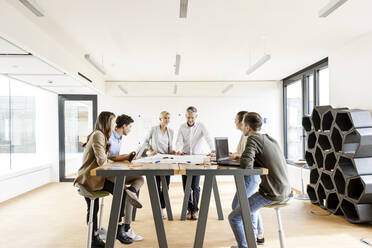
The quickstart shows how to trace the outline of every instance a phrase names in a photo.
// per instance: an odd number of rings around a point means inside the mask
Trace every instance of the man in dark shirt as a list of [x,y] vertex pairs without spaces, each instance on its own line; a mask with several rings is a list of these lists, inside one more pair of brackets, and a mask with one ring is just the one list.
[[[286,162],[283,154],[278,144],[273,138],[266,134],[261,134],[260,131],[262,124],[262,119],[260,115],[253,112],[248,112],[244,118],[244,135],[248,136],[246,147],[240,159],[240,167],[248,169],[253,168],[253,166],[256,162],[261,167],[269,169],[268,175],[262,175],[261,178],[262,181],[259,187],[259,191],[249,197],[249,202],[253,227],[256,236],[257,238],[257,210],[267,205],[287,199],[290,193],[290,187],[287,172]],[[239,248],[246,248],[247,246],[242,220],[241,209],[239,206],[229,214],[229,221],[237,242]]]

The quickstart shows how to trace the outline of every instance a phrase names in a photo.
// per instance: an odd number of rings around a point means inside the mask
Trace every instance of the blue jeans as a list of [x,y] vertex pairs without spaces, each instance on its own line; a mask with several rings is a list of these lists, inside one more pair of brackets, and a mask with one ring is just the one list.
[[[246,248],[247,246],[242,219],[241,207],[239,206],[233,210],[228,216],[229,222],[237,242],[239,248]],[[261,208],[267,205],[274,203],[274,202],[264,197],[257,192],[256,193],[249,197],[249,205],[251,213],[251,217],[252,221],[253,229],[255,236],[257,236],[257,211]]]
[[[247,197],[249,197],[255,193],[261,181],[261,179],[259,175],[250,175],[244,177],[245,185],[246,189]],[[257,213],[257,226],[256,226],[258,234],[264,234],[264,230],[263,226],[262,217],[259,211]],[[238,207],[239,207],[239,202],[237,198],[237,194],[235,194],[232,204],[232,210],[233,210]]]

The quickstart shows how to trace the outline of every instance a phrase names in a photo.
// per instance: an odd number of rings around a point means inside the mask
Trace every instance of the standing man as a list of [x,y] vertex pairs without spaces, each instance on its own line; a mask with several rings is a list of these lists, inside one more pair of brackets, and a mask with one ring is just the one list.
[[[141,187],[144,183],[144,178],[141,176],[126,176],[125,185],[131,185],[125,190],[127,197],[125,203],[125,209],[124,224],[122,228],[125,235],[129,240],[134,241],[139,241],[143,240],[143,237],[136,235],[131,227],[133,207],[142,208],[142,205],[138,199],[137,194]],[[120,151],[122,140],[122,135],[127,136],[131,130],[131,126],[134,121],[130,116],[124,114],[117,117],[116,122],[116,127],[111,136],[109,140],[110,144],[110,155],[109,159],[113,161],[122,161],[126,160],[130,162],[135,156],[135,152],[128,154],[120,155]]]
[[[204,138],[212,151],[214,149],[213,142],[205,126],[201,123],[196,121],[198,116],[196,107],[191,106],[186,109],[186,118],[187,122],[180,126],[178,133],[176,145],[178,151],[177,154],[182,155],[186,154],[189,155],[194,155],[203,154],[202,147],[202,139]],[[186,217],[189,220],[198,220],[198,213],[199,209],[198,206],[200,191],[199,183],[200,181],[200,176],[193,176],[192,179],[191,189],[192,191],[189,197],[188,206],[188,211]],[[182,176],[183,185],[184,191],[185,189],[187,176]]]

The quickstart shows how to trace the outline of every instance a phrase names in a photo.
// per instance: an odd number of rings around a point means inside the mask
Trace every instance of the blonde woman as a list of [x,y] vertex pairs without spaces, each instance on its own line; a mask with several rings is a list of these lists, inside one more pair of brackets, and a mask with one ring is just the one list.
[[[175,154],[175,151],[173,149],[173,143],[174,131],[168,127],[167,127],[170,121],[170,113],[166,111],[162,111],[159,116],[160,124],[152,127],[144,143],[144,145],[148,146],[151,155],[154,155],[158,153],[163,154]],[[161,183],[160,176],[156,176],[156,180],[159,194],[162,211],[163,219],[165,215],[165,203],[163,195],[163,190],[161,187]],[[167,187],[169,187],[170,181],[170,176],[166,176]]]

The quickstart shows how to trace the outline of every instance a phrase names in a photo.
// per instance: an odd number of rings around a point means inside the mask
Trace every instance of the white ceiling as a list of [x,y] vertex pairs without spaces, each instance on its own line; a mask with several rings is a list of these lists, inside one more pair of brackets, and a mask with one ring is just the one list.
[[96,94],[96,91],[88,87],[83,83],[63,73],[39,58],[32,55],[4,39],[0,37],[0,74],[5,74],[10,77],[25,83],[51,91],[58,94]]
[[[41,25],[47,25],[56,37],[63,35],[67,45],[73,45],[80,48],[81,56],[88,53],[107,70],[106,80],[145,81],[156,81],[253,80],[279,80],[327,56],[331,50],[348,42],[358,36],[372,30],[372,16],[370,12],[372,8],[372,1],[360,0],[349,0],[327,18],[318,18],[318,11],[327,4],[329,0],[209,0],[189,1],[188,17],[184,19],[178,18],[179,10],[179,0],[113,0],[109,1],[73,0],[36,0],[45,11],[45,16],[36,20]],[[271,54],[272,59],[258,70],[249,76],[245,75],[247,68],[261,57],[265,52]],[[177,52],[181,57],[180,75],[175,77],[173,66]],[[19,11],[27,12],[23,5],[12,1]]]
[[0,37],[0,54],[4,55],[5,54],[28,54],[27,52],[20,48],[10,43],[6,40]]

